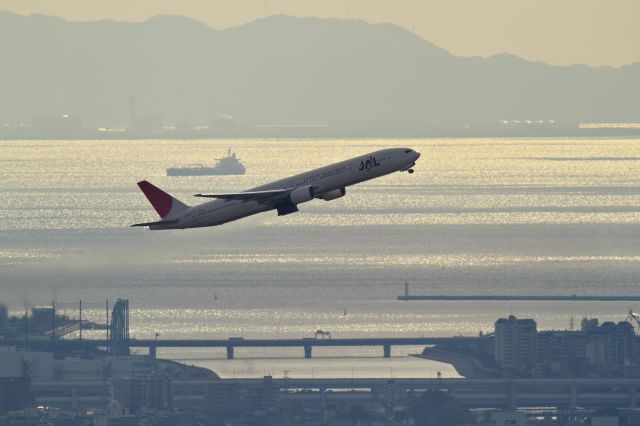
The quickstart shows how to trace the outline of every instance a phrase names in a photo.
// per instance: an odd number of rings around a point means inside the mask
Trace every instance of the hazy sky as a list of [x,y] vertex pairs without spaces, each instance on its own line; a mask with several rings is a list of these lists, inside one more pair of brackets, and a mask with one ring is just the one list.
[[71,20],[92,20],[107,19],[141,21],[158,14],[172,14],[190,16],[219,29],[237,25],[273,14],[362,19],[371,22],[393,22],[417,33],[431,42],[456,54],[466,56],[475,55],[488,56],[496,53],[509,52],[531,60],[540,60],[555,64],[622,65],[640,60],[640,0],[178,0],[0,0],[0,8],[22,14],[39,13],[61,16]]

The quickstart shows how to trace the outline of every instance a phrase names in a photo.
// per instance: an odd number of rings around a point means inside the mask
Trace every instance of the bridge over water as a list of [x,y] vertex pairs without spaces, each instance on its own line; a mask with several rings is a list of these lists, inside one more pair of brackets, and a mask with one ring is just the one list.
[[[373,347],[378,346],[383,348],[383,356],[387,358],[391,357],[391,347],[396,346],[425,346],[449,343],[478,343],[486,337],[380,337],[376,338],[330,338],[320,339],[312,338],[290,339],[251,339],[239,338],[217,339],[131,339],[115,342],[122,347],[137,348],[149,348],[153,354],[157,348],[177,347],[194,348],[226,348],[227,359],[234,359],[234,348],[297,347],[303,348],[305,358],[311,358],[313,347]],[[33,349],[42,349],[51,350],[52,348],[67,349],[105,348],[113,345],[115,341],[100,339],[62,339],[56,340],[48,339],[32,340],[27,341],[23,340],[0,340],[0,345],[19,346],[27,346]]]

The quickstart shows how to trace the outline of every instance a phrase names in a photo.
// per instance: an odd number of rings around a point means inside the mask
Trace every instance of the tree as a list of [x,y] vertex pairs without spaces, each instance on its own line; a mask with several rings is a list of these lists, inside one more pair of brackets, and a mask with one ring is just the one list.
[[370,417],[370,413],[360,404],[356,404],[349,408],[349,418],[351,422],[355,425],[361,424],[361,422],[365,422],[369,421]]
[[470,423],[470,416],[468,410],[449,395],[440,391],[425,391],[421,397],[412,399],[409,403],[409,416],[414,418],[416,426],[464,426]]

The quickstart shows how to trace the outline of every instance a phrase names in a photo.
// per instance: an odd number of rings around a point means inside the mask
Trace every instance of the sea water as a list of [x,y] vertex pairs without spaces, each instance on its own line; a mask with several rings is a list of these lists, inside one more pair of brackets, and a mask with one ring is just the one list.
[[[14,314],[32,306],[49,305],[54,299],[59,312],[77,317],[77,302],[82,298],[85,318],[105,322],[105,300],[130,299],[132,338],[292,338],[313,337],[316,330],[328,331],[332,337],[472,336],[491,331],[496,318],[512,315],[535,318],[539,329],[578,327],[583,316],[621,322],[635,305],[629,302],[397,302],[406,281],[412,294],[640,295],[640,140],[624,139],[256,140],[0,141],[0,299]],[[202,202],[192,194],[237,191],[379,149],[408,146],[422,153],[413,174],[397,173],[347,188],[347,196],[330,202],[316,200],[300,205],[300,212],[279,218],[273,211],[214,228],[150,232],[143,228],[129,228],[129,224],[158,220],[155,213],[135,183],[145,178],[190,205]],[[314,348],[313,359],[302,359],[302,349],[236,349],[236,360],[226,361],[224,349],[161,349],[158,355],[212,368],[224,377],[259,377],[265,374],[294,377],[451,377],[457,373],[448,365],[407,356],[421,351],[422,347],[393,347],[391,359],[382,359],[382,348]],[[165,168],[196,163],[211,165],[231,147],[248,169],[244,176],[166,177]]]

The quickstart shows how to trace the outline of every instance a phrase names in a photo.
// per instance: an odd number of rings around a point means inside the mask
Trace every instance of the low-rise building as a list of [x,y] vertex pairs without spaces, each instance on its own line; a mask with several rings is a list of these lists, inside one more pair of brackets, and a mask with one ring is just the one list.
[[240,385],[237,383],[226,383],[222,381],[207,384],[205,392],[205,403],[209,411],[224,418],[239,416],[242,410],[241,403],[241,398]]
[[620,422],[620,421],[619,417],[615,416],[595,416],[590,418],[591,422],[590,425],[593,426],[619,426]]
[[527,426],[527,417],[525,412],[517,411],[491,411],[480,414],[477,418],[477,426]]

